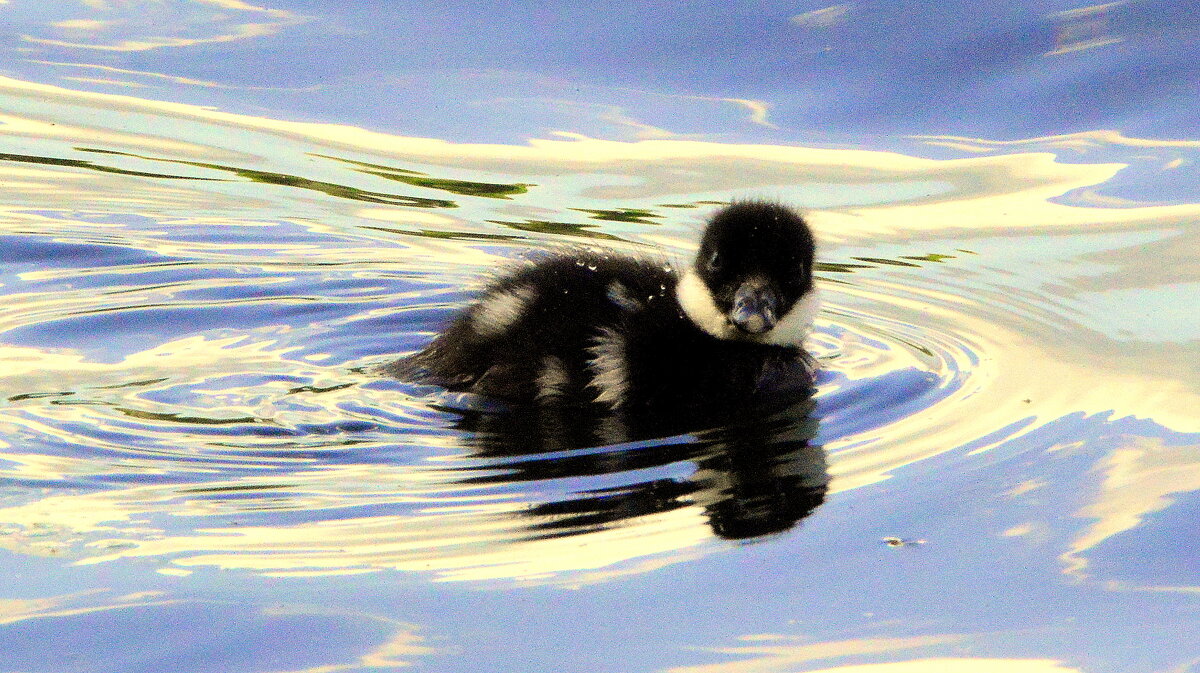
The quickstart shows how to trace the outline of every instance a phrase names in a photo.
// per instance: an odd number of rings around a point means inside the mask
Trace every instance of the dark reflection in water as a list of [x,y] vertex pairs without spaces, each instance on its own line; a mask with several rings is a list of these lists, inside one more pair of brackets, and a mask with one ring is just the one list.
[[647,209],[635,208],[609,209],[597,209],[573,208],[577,211],[587,213],[594,219],[619,222],[643,224],[657,224],[650,218],[661,218],[662,216]]
[[526,237],[514,235],[444,231],[425,229],[418,230],[366,225],[358,225],[361,229],[436,239],[468,241],[509,241],[522,240]]
[[205,178],[127,170],[98,164],[88,161],[8,153],[0,153],[0,161],[69,167],[128,176],[186,180],[203,180],[210,181],[214,178]]
[[428,208],[454,208],[458,205],[453,201],[387,193],[364,190],[344,185],[311,179],[293,175],[203,162],[160,158],[118,151],[92,148],[77,148],[79,151],[140,159],[148,161],[171,163],[218,171],[228,172],[253,182],[292,187],[320,192],[330,196],[372,203]]
[[[575,410],[536,409],[497,414],[474,413],[464,416],[456,426],[467,433],[462,442],[488,463],[468,468],[473,474],[461,479],[462,484],[493,485],[572,480],[587,487],[564,498],[538,503],[518,515],[529,518],[534,539],[592,532],[638,517],[699,505],[714,533],[723,539],[742,540],[785,531],[813,512],[823,502],[829,481],[823,449],[810,443],[817,431],[811,399],[804,398],[781,409],[739,412],[716,419],[730,423],[690,434],[680,434],[680,428],[696,419],[659,417],[633,420]],[[675,474],[690,467],[690,473]]]
[[526,193],[531,184],[521,183],[508,184],[458,180],[454,179],[433,177],[421,172],[378,164],[351,160],[320,154],[311,155],[352,165],[361,172],[415,186],[441,190],[461,195],[508,200],[512,196]]
[[581,224],[528,219],[523,222],[496,220],[487,220],[488,223],[499,225],[520,231],[535,233],[561,235],[584,238],[607,240],[622,240],[619,236],[595,230],[598,225],[592,224]]

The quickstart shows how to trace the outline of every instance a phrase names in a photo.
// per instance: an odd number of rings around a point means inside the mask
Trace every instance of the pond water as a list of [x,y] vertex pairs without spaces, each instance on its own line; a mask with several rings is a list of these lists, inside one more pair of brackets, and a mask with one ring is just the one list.
[[[1191,538],[1200,508],[1200,199],[1196,46],[1200,17],[1188,3],[741,3],[675,7],[626,3],[337,3],[324,0],[0,1],[7,57],[0,81],[0,663],[3,671],[503,671],[1180,673],[1200,669],[1200,557]],[[575,427],[549,434],[515,420],[462,418],[435,389],[381,377],[377,367],[422,346],[497,270],[530,252],[572,243],[686,264],[700,225],[716,204],[743,196],[777,199],[807,211],[820,242],[818,275],[826,302],[808,346],[821,363],[816,396],[748,425],[634,433]]]

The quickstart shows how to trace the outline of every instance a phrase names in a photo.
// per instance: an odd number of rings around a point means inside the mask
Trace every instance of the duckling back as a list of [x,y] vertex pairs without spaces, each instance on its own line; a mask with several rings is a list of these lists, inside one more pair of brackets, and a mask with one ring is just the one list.
[[665,325],[682,320],[672,300],[677,278],[670,266],[625,257],[580,253],[553,256],[517,270],[491,283],[476,302],[456,317],[434,341],[419,353],[391,367],[392,374],[518,403],[548,403],[615,402],[627,392],[627,383],[619,373],[623,353],[619,343],[635,323],[648,321]]

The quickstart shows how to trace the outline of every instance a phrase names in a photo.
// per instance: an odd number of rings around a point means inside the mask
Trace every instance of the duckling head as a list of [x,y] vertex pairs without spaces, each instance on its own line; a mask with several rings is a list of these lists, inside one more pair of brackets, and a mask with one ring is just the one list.
[[798,347],[811,328],[819,303],[813,283],[814,239],[802,217],[790,209],[774,203],[750,201],[734,203],[717,212],[709,222],[693,265],[686,271],[677,288],[677,298],[685,314],[701,329],[717,338]]

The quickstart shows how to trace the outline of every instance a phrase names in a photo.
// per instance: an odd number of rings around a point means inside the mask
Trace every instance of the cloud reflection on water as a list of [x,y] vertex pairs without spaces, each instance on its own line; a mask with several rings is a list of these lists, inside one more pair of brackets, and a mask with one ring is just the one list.
[[291,11],[254,5],[238,0],[188,0],[165,3],[160,0],[124,0],[113,4],[102,2],[82,2],[89,8],[78,7],[77,12],[93,11],[96,18],[77,18],[47,22],[40,35],[21,35],[27,43],[53,47],[111,52],[137,52],[163,48],[176,48],[239,41],[272,36],[289,27],[305,22],[306,18]]

